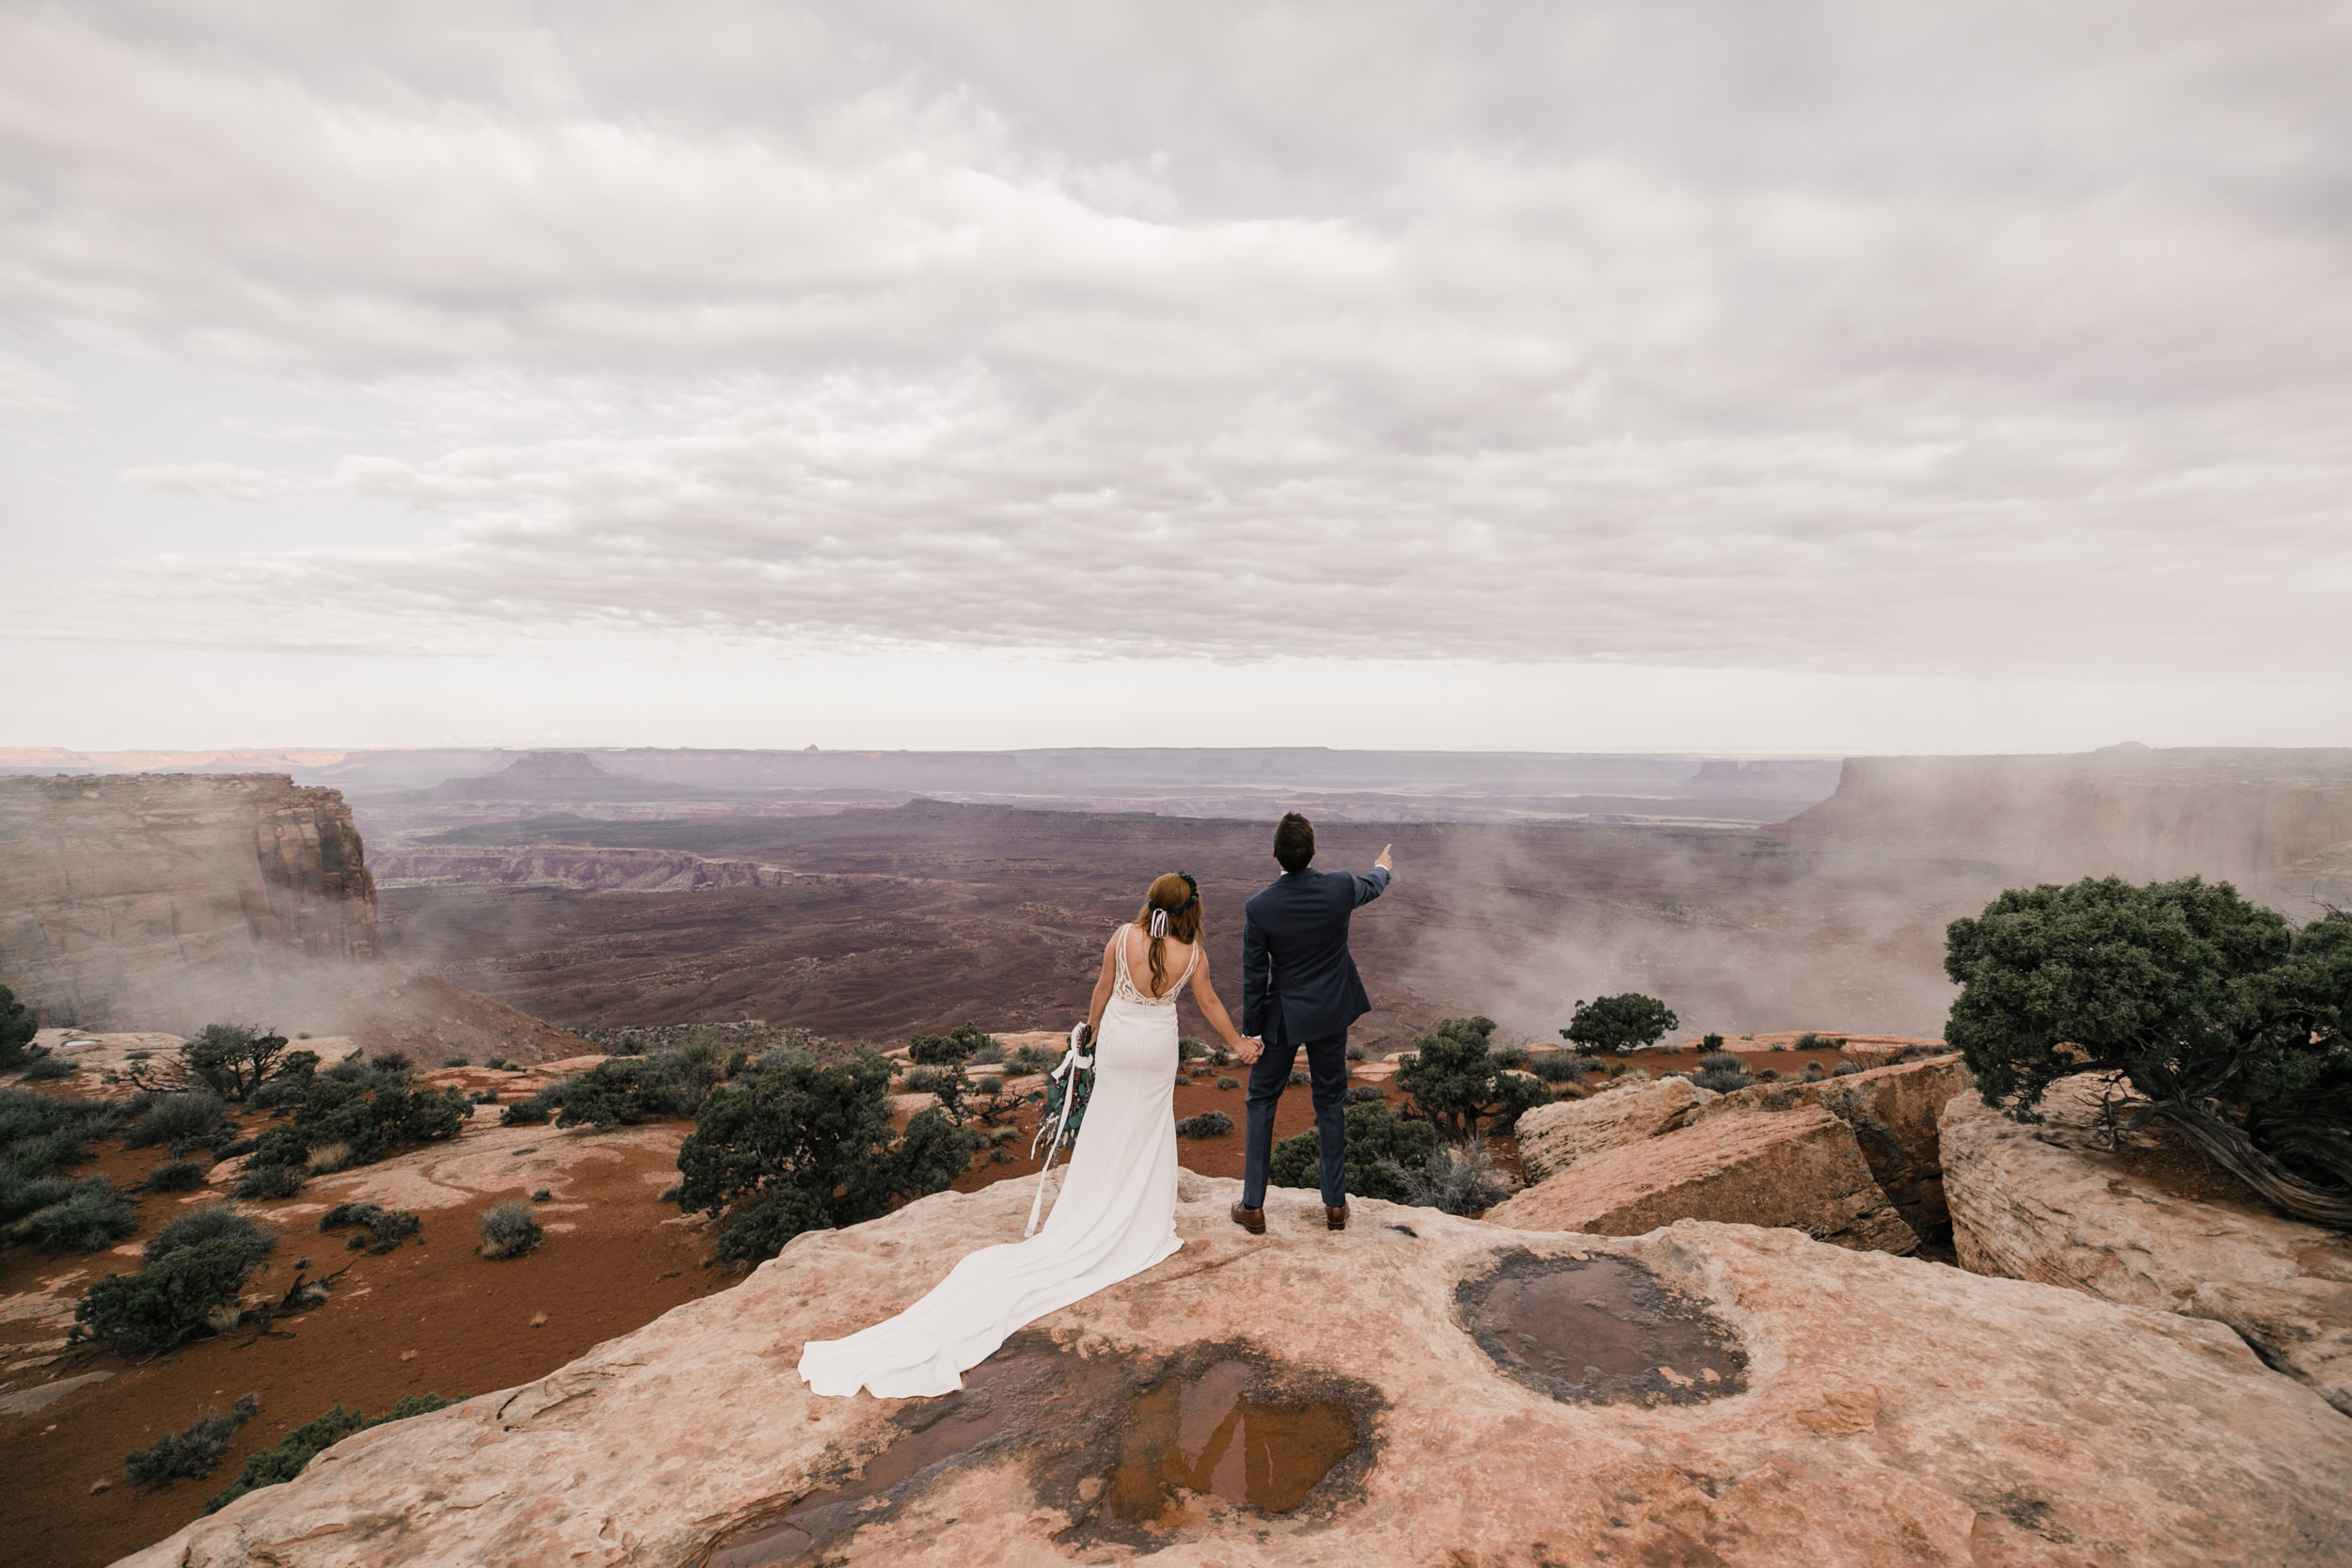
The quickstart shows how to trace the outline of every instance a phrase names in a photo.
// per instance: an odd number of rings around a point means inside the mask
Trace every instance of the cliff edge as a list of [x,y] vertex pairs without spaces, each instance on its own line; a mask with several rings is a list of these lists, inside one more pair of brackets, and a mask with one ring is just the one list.
[[327,968],[375,964],[381,957],[374,887],[349,809],[337,789],[295,786],[285,775],[146,775],[0,779],[0,978],[47,1019],[91,1027],[185,1027],[205,1022],[198,1013],[253,1009],[266,1005],[286,986]]

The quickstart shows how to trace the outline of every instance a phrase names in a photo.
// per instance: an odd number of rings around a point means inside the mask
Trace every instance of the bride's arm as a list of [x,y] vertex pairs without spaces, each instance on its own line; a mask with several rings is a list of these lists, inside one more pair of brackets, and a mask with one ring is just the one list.
[[1123,939],[1123,928],[1105,944],[1100,974],[1091,997],[1088,1021],[1089,1039],[1099,1037],[1101,1022],[1114,986],[1114,944]]
[[1232,1025],[1226,1008],[1217,995],[1211,981],[1209,958],[1204,947],[1194,974],[1191,988],[1196,1001],[1209,1023],[1245,1063],[1254,1063],[1262,1051],[1262,1044],[1239,1034]]

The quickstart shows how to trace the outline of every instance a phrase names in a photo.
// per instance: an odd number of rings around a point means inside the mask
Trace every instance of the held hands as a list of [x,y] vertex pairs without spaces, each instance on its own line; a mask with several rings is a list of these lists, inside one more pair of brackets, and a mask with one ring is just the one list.
[[1258,1037],[1241,1037],[1239,1043],[1234,1049],[1237,1056],[1245,1065],[1254,1065],[1263,1052],[1263,1041]]

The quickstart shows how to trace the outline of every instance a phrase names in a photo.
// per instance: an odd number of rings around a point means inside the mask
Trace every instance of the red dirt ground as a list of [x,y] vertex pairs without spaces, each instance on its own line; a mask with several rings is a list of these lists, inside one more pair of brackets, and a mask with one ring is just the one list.
[[[701,1265],[708,1247],[700,1228],[675,1224],[676,1209],[657,1202],[669,1159],[634,1149],[616,1161],[591,1161],[575,1167],[565,1197],[586,1205],[546,1219],[577,1225],[524,1257],[494,1262],[476,1256],[475,1208],[426,1212],[422,1238],[381,1258],[347,1251],[340,1235],[317,1235],[313,1215],[295,1218],[251,1293],[283,1289],[298,1258],[310,1257],[312,1277],[354,1262],[326,1305],[282,1322],[285,1337],[247,1343],[248,1332],[192,1342],[152,1365],[129,1365],[99,1350],[44,1373],[114,1370],[110,1381],[77,1390],[32,1416],[0,1418],[0,1540],[15,1568],[91,1568],[164,1537],[198,1514],[205,1498],[232,1481],[245,1456],[339,1402],[377,1416],[403,1394],[473,1395],[531,1381],[686,1301],[734,1283],[737,1276]],[[122,1476],[122,1455],[250,1391],[262,1404],[213,1476],[137,1497]],[[65,1271],[135,1270],[137,1259],[15,1249],[0,1254],[0,1294],[24,1291]],[[112,1151],[77,1170],[135,1182],[164,1153]],[[176,1194],[147,1196],[133,1248],[183,1209]],[[48,1338],[22,1322],[3,1322],[0,1340]],[[519,1188],[484,1194],[482,1205],[529,1195]],[[264,1217],[286,1204],[251,1204]]]

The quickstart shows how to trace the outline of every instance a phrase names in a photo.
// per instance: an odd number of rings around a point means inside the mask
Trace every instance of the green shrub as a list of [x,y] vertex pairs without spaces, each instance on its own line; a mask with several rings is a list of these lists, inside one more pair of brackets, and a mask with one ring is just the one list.
[[563,1106],[571,1085],[577,1082],[577,1078],[566,1078],[545,1087],[524,1099],[507,1105],[501,1110],[501,1125],[536,1125],[548,1123]]
[[1741,1067],[1736,1066],[1730,1069],[1703,1070],[1691,1075],[1691,1080],[1696,1087],[1718,1093],[1727,1093],[1752,1086],[1756,1080]]
[[256,1245],[263,1255],[276,1245],[276,1231],[236,1207],[232,1201],[220,1201],[191,1209],[165,1226],[144,1244],[143,1260],[151,1264],[175,1250],[217,1239],[230,1239],[242,1244]]
[[452,1069],[466,1068],[470,1066],[470,1058],[468,1054],[459,1053],[447,1056],[444,1061],[444,1067]]
[[484,1065],[487,1069],[499,1070],[509,1069],[513,1065],[506,1056],[494,1054],[486,1057]]
[[142,1091],[130,1101],[137,1117],[124,1142],[129,1149],[165,1144],[177,1151],[209,1140],[222,1130],[228,1108],[221,1099],[208,1088],[177,1092],[153,1093]]
[[2335,911],[2296,930],[2277,913],[2246,902],[2232,886],[2189,879],[2136,887],[2116,879],[2005,892],[1977,918],[1953,921],[1947,931],[1947,975],[1962,986],[1947,1029],[1989,1104],[2014,1098],[2012,1111],[2028,1117],[2053,1082],[2075,1072],[2117,1073],[2136,1096],[2129,1127],[2161,1116],[2196,1148],[2287,1213],[2322,1224],[2352,1226],[2352,911]]
[[1344,1053],[1345,1058],[1349,1063],[1360,1063],[1368,1060],[1368,1053],[1362,1044],[1351,1043],[1345,1047]]
[[541,1244],[545,1236],[528,1203],[510,1199],[481,1214],[482,1257],[500,1259],[520,1255]]
[[108,1247],[135,1231],[139,1224],[132,1200],[103,1175],[77,1183],[67,1197],[33,1212],[19,1229],[17,1240],[54,1252],[69,1248],[93,1253]]
[[1358,1085],[1350,1086],[1345,1092],[1344,1102],[1348,1104],[1385,1101],[1385,1092],[1376,1085]]
[[1702,1050],[1708,1053],[1721,1052],[1724,1047],[1724,1037],[1719,1033],[1710,1032],[1702,1037]]
[[31,1059],[23,1071],[23,1081],[27,1083],[49,1082],[72,1076],[76,1069],[72,1064],[54,1054],[43,1054]]
[[867,1057],[831,1067],[798,1058],[767,1067],[746,1086],[719,1090],[707,1098],[677,1157],[681,1206],[718,1216],[731,1207],[739,1210],[719,1240],[720,1257],[729,1261],[769,1257],[800,1229],[851,1224],[877,1216],[898,1201],[941,1191],[966,1170],[984,1139],[934,1108],[916,1114],[901,1135],[891,1128],[888,1096],[892,1067],[885,1058]]
[[1240,1087],[1240,1079],[1229,1075],[1220,1077],[1216,1084],[1216,1089],[1229,1091]]
[[1570,1024],[1559,1032],[1564,1038],[1588,1051],[1620,1053],[1651,1045],[1680,1024],[1676,1013],[1660,1000],[1639,993],[1629,992],[1576,1003]]
[[291,1043],[284,1036],[249,1026],[229,1023],[211,1023],[180,1047],[180,1055],[189,1073],[215,1094],[244,1103],[267,1081],[282,1076],[295,1083],[307,1080],[318,1068],[320,1057],[309,1050],[290,1050]]
[[[1013,1075],[1033,1075],[1047,1072],[1059,1063],[1061,1053],[1032,1044],[1021,1047],[1007,1058],[1006,1067]],[[1180,1051],[1180,1061],[1184,1058]]]
[[1528,1069],[1540,1081],[1552,1085],[1581,1081],[1595,1066],[1590,1059],[1565,1052],[1551,1052],[1532,1057]]
[[[1848,1041],[1843,1037],[1833,1037],[1815,1032],[1805,1032],[1798,1037],[1794,1043],[1794,1050],[1832,1050],[1842,1049]],[[1772,1049],[1781,1050],[1788,1048],[1776,1043]]]
[[1841,1061],[1832,1070],[1832,1076],[1845,1076],[1857,1074],[1863,1070],[1859,1064],[1851,1061]]
[[[1384,1162],[1415,1169],[1424,1165],[1442,1142],[1437,1128],[1426,1119],[1398,1119],[1385,1103],[1367,1102],[1348,1106],[1344,1113],[1344,1173],[1347,1191],[1361,1197],[1395,1200],[1401,1196],[1401,1187]],[[1318,1134],[1311,1131],[1279,1141],[1273,1148],[1268,1176],[1272,1185],[1312,1189],[1321,1185]]]
[[171,1160],[157,1164],[151,1169],[144,1182],[149,1190],[156,1192],[187,1192],[203,1187],[209,1167],[201,1162],[186,1160]]
[[294,1479],[319,1452],[357,1432],[447,1407],[462,1400],[429,1394],[402,1396],[388,1414],[371,1420],[339,1403],[320,1417],[293,1430],[276,1447],[248,1455],[235,1482],[205,1502],[203,1513],[213,1514],[250,1491]]
[[234,1197],[261,1200],[277,1200],[294,1197],[300,1190],[306,1179],[301,1173],[289,1165],[250,1164],[232,1182],[230,1192]]
[[291,1124],[274,1127],[262,1135],[253,1162],[256,1166],[300,1166],[314,1147],[338,1143],[347,1146],[350,1164],[373,1164],[397,1147],[452,1138],[474,1110],[458,1088],[437,1089],[416,1082],[397,1053],[388,1053],[372,1064],[354,1056],[317,1075],[309,1084]]
[[1210,1048],[1206,1043],[1195,1037],[1182,1037],[1179,1040],[1179,1060],[1203,1059],[1209,1055]]
[[419,1233],[421,1220],[413,1212],[387,1210],[373,1202],[352,1202],[335,1206],[321,1217],[318,1228],[324,1232],[353,1227],[363,1227],[349,1238],[348,1246],[354,1250],[365,1245],[372,1254],[380,1255],[396,1249],[405,1240]]
[[993,1046],[1002,1061],[1001,1044],[980,1029],[975,1021],[968,1021],[943,1036],[915,1035],[909,1041],[909,1059],[915,1067],[934,1069],[928,1075],[923,1091],[934,1094],[950,1121],[960,1126],[970,1117],[964,1099],[971,1087],[964,1066]]
[[1382,1169],[1396,1183],[1397,1200],[1412,1206],[1433,1208],[1449,1214],[1466,1216],[1483,1212],[1508,1196],[1508,1183],[1493,1165],[1485,1143],[1475,1140],[1468,1145],[1437,1147],[1418,1168],[1391,1161],[1383,1162]]
[[178,1246],[151,1260],[136,1275],[109,1275],[90,1287],[77,1305],[72,1340],[102,1339],[125,1359],[159,1354],[208,1327],[207,1318],[221,1306],[234,1301],[269,1249],[267,1241],[218,1235],[192,1245]]
[[11,1222],[34,1212],[67,1200],[81,1183],[72,1179],[53,1174],[25,1179],[11,1170],[0,1168],[0,1223]]
[[1698,1060],[1698,1068],[1705,1072],[1744,1072],[1744,1065],[1736,1054],[1723,1051],[1712,1051],[1701,1055]]
[[1197,1139],[1228,1135],[1233,1131],[1234,1123],[1232,1117],[1224,1112],[1213,1110],[1176,1121],[1175,1132],[1181,1137]]
[[1288,1075],[1286,1082],[1287,1086],[1304,1086],[1311,1083],[1310,1073],[1302,1069],[1294,1069]]
[[7,986],[0,986],[0,1070],[11,1070],[23,1066],[26,1058],[26,1049],[39,1032],[38,1022]]
[[131,1481],[142,1491],[157,1490],[176,1479],[200,1479],[215,1470],[235,1434],[260,1409],[257,1396],[248,1393],[236,1401],[230,1411],[203,1410],[195,1423],[177,1433],[167,1433],[153,1444],[125,1455],[125,1468]]
[[612,1056],[567,1082],[555,1122],[560,1128],[588,1123],[603,1128],[694,1115],[708,1093],[726,1078],[723,1055],[714,1045],[696,1042],[650,1056]]
[[1414,1040],[1415,1051],[1401,1059],[1395,1080],[1422,1114],[1428,1116],[1452,1141],[1466,1142],[1476,1136],[1483,1120],[1507,1131],[1524,1111],[1549,1100],[1549,1092],[1534,1078],[1499,1068],[1488,1046],[1494,1021],[1482,1017],[1447,1020]]

